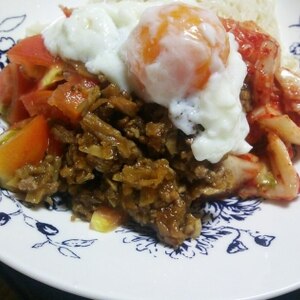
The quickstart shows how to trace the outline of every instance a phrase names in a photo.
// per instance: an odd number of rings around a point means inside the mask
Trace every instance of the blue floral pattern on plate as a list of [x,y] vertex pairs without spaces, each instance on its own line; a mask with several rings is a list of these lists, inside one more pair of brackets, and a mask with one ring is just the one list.
[[[231,237],[226,252],[229,254],[234,254],[248,250],[248,246],[244,240],[252,237],[254,244],[265,247],[269,247],[276,236],[263,234],[261,232],[230,225],[233,221],[243,221],[260,209],[261,200],[252,200],[242,201],[236,198],[231,199],[211,201],[203,203],[198,209],[201,213],[202,225],[202,231],[200,236],[193,240],[187,240],[178,249],[173,249],[163,245],[157,240],[155,233],[151,228],[141,227],[133,222],[115,231],[118,234],[123,237],[122,240],[124,244],[134,244],[136,251],[149,253],[156,257],[161,253],[175,259],[182,257],[187,258],[193,258],[197,254],[208,255],[210,250],[218,240],[227,235]],[[91,246],[97,239],[66,239],[62,241],[55,240],[55,236],[59,233],[59,229],[54,225],[42,222],[32,217],[24,211],[24,207],[19,201],[15,195],[5,190],[0,190],[0,205],[3,197],[9,198],[15,204],[15,210],[8,212],[0,211],[0,227],[4,226],[14,217],[22,216],[25,224],[44,235],[44,240],[34,243],[32,248],[37,249],[46,245],[50,245],[56,247],[59,253],[65,256],[75,258],[80,258],[74,250],[74,248]],[[59,211],[67,211],[64,203],[59,196],[53,196],[53,205],[47,209]]]
[[16,43],[14,38],[11,36],[11,32],[13,31],[21,25],[22,25],[26,18],[26,14],[22,14],[24,15],[8,17],[2,20],[0,20],[0,70],[3,69],[8,62],[8,60],[6,56],[7,51]]
[[[2,189],[0,192],[0,204],[4,197],[9,198],[14,204],[16,208],[12,211],[8,212],[0,211],[0,227],[2,227],[16,217],[22,217],[25,224],[43,235],[43,240],[35,243],[32,246],[33,249],[38,249],[44,246],[49,245],[55,247],[59,253],[67,257],[76,258],[80,258],[80,256],[75,252],[75,248],[79,248],[88,247],[92,245],[97,239],[78,239],[80,238],[67,239],[60,241],[56,240],[55,237],[60,231],[57,227],[47,223],[39,221],[31,216],[25,212],[24,207],[17,198],[14,194]],[[63,211],[66,209],[58,203],[51,207],[51,209],[55,209]]]
[[276,236],[263,234],[261,232],[230,225],[233,221],[243,221],[260,209],[261,200],[252,200],[242,201],[236,198],[231,199],[211,201],[212,202],[205,202],[199,209],[201,213],[202,227],[201,235],[197,238],[193,240],[187,240],[177,249],[172,249],[166,246],[162,246],[155,237],[154,231],[148,228],[141,228],[132,222],[128,227],[117,230],[116,232],[124,234],[123,243],[128,244],[133,244],[138,252],[147,252],[157,257],[161,252],[176,260],[181,257],[192,258],[198,254],[208,255],[210,250],[218,240],[227,235],[231,237],[226,252],[229,254],[235,254],[249,249],[245,241],[250,237],[257,246],[269,247]]
[[[202,232],[200,236],[193,240],[187,240],[177,249],[172,249],[159,243],[155,236],[155,232],[149,228],[142,228],[134,223],[130,223],[127,227],[120,228],[114,232],[120,236],[123,243],[133,245],[138,252],[145,252],[155,256],[162,254],[174,259],[185,258],[193,258],[197,254],[208,255],[212,248],[214,248],[216,242],[226,236],[230,237],[226,250],[227,254],[235,254],[249,250],[254,246],[269,247],[275,238],[275,236],[261,233],[260,231],[246,229],[231,223],[241,222],[252,215],[260,209],[261,200],[255,200],[241,201],[234,198],[221,201],[213,201],[204,203],[199,209],[201,213],[202,225]],[[36,242],[32,245],[32,249],[38,249],[47,245],[55,247],[59,253],[67,257],[80,258],[76,252],[76,248],[88,247],[94,244],[95,239],[86,240],[78,238],[59,241],[55,239],[60,230],[54,225],[42,222],[30,216],[25,212],[24,207],[18,200],[15,195],[4,190],[0,190],[0,205],[3,196],[9,198],[15,205],[15,210],[11,212],[0,211],[0,228],[2,228],[15,217],[22,216],[25,224],[41,233],[44,237],[42,241]],[[15,40],[10,33],[20,26],[26,20],[26,14],[23,15],[10,17],[0,20],[0,69],[4,68],[8,61],[5,53],[15,44]],[[60,197],[53,196],[53,205],[47,208],[51,210],[63,211],[67,209]],[[300,43],[294,43],[290,48],[291,53],[300,57]],[[300,27],[300,21],[299,24],[294,24],[289,27]],[[252,240],[252,244],[249,245],[249,236]],[[0,129],[4,130],[4,125],[0,125]]]
[[[291,44],[289,48],[290,52],[291,53],[300,60],[300,42],[298,41],[296,41]],[[299,28],[300,30],[300,16],[299,19],[298,23],[291,24],[289,27],[290,28]]]

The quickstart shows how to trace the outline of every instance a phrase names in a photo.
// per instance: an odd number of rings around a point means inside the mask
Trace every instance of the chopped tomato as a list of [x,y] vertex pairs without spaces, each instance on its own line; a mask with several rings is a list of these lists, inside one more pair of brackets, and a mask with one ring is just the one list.
[[86,100],[86,96],[82,92],[78,86],[73,84],[67,81],[65,84],[59,85],[52,95],[49,101],[50,105],[57,107],[60,111],[64,112],[65,115],[69,117],[72,122],[75,122],[80,119],[79,105]]
[[0,108],[3,108],[3,106],[8,106],[11,102],[12,96],[14,92],[15,87],[14,84],[13,72],[15,68],[13,64],[9,64],[8,66],[3,69],[0,73],[0,102],[2,107]]
[[[42,35],[36,35],[22,40],[8,51],[8,56],[11,61],[11,63],[0,78],[0,89],[3,85],[3,93],[0,97],[0,102],[8,108],[7,120],[11,123],[14,123],[31,116],[42,114],[45,118],[58,119],[73,123],[79,122],[82,109],[81,104],[89,98],[90,93],[98,81],[97,77],[88,75],[84,69],[80,64],[73,65],[63,62],[58,58],[52,56],[45,46]],[[23,82],[28,82],[28,88],[23,88]],[[18,82],[21,88],[18,89]]]
[[38,34],[24,39],[19,41],[16,45],[9,50],[7,54],[10,61],[18,64],[23,65],[28,63],[34,65],[40,66],[49,67],[57,63],[58,59],[50,54],[50,53],[45,46],[43,38],[41,34]]
[[29,115],[22,102],[21,100],[20,102],[20,98],[16,98],[15,100],[10,107],[6,118],[7,120],[10,124],[14,124],[25,119],[29,117]]
[[30,116],[34,116],[39,114],[46,115],[47,115],[48,107],[49,107],[48,100],[50,97],[52,93],[52,91],[46,90],[36,90],[21,96],[21,100],[23,103]]
[[67,121],[67,119],[63,113],[64,112],[60,111],[57,107],[49,105],[48,101],[52,95],[53,91],[49,90],[36,90],[21,96],[21,100],[25,108],[29,114],[30,116],[43,115],[46,119],[51,118],[49,119],[62,120]]
[[42,160],[48,147],[49,131],[47,123],[43,116],[38,116],[32,119],[23,121],[18,123],[0,136],[0,177],[1,183],[6,184],[12,177],[17,170],[27,164],[35,164]]
[[0,72],[0,97],[1,113],[6,120],[11,124],[17,122],[26,118],[29,116],[23,104],[20,100],[21,95],[28,92],[34,86],[35,82],[32,80],[27,78],[22,71],[22,67],[14,63],[10,63],[4,70]]
[[61,61],[59,58],[52,56],[45,46],[43,38],[41,34],[39,34],[34,36],[28,37],[20,41],[13,47],[9,50],[7,54],[10,61],[17,64],[22,65],[26,73],[29,77],[38,79],[46,72],[47,68],[59,63]]
[[51,105],[58,108],[72,123],[76,123],[80,120],[81,116],[82,109],[81,108],[81,104],[87,100],[88,100],[90,92],[95,86],[94,82],[83,79],[80,83],[67,82],[58,86],[53,92],[48,102]]

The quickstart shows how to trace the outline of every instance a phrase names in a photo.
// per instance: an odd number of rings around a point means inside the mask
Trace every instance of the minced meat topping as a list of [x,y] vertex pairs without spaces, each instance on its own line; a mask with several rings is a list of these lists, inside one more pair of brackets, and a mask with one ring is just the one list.
[[82,109],[82,118],[78,125],[68,126],[60,122],[51,121],[51,134],[56,142],[61,143],[62,153],[49,153],[39,165],[27,165],[18,171],[11,184],[26,194],[25,201],[34,204],[49,202],[50,196],[58,192],[69,193],[71,200],[71,208],[76,217],[89,221],[97,208],[104,205],[121,210],[131,219],[144,226],[150,226],[156,230],[159,239],[169,245],[176,247],[186,239],[198,236],[202,227],[198,214],[192,212],[191,206],[194,201],[213,196],[226,194],[232,191],[233,183],[231,173],[223,167],[222,162],[213,165],[207,161],[200,162],[195,160],[190,148],[191,138],[174,127],[169,119],[167,109],[152,103],[146,103],[121,91],[114,85],[104,80],[100,87],[100,92],[93,93]]

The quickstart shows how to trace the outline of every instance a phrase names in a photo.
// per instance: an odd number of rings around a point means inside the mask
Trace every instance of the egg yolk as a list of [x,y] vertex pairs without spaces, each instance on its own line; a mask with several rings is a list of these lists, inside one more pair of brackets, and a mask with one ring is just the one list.
[[[180,3],[166,5],[152,11],[142,16],[141,21],[132,34],[133,36],[131,43],[134,43],[135,54],[129,60],[130,68],[131,72],[142,82],[147,73],[146,67],[158,61],[164,55],[169,57],[162,62],[161,67],[166,72],[171,71],[169,75],[176,79],[175,85],[183,83],[187,86],[185,89],[185,96],[195,91],[203,88],[212,73],[217,70],[220,64],[226,66],[229,53],[229,45],[228,36],[225,30],[217,16],[211,12],[203,8]],[[192,68],[187,69],[187,65],[192,65]],[[178,52],[173,50],[178,46]]]

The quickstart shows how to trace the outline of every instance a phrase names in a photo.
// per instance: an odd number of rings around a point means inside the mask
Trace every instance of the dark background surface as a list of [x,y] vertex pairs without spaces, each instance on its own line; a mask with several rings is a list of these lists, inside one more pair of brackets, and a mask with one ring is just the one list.
[[[12,269],[0,262],[0,299],[3,300],[88,300],[82,297],[72,295],[55,289],[31,279]],[[300,290],[284,295],[280,297],[273,298],[272,300],[300,300]]]

